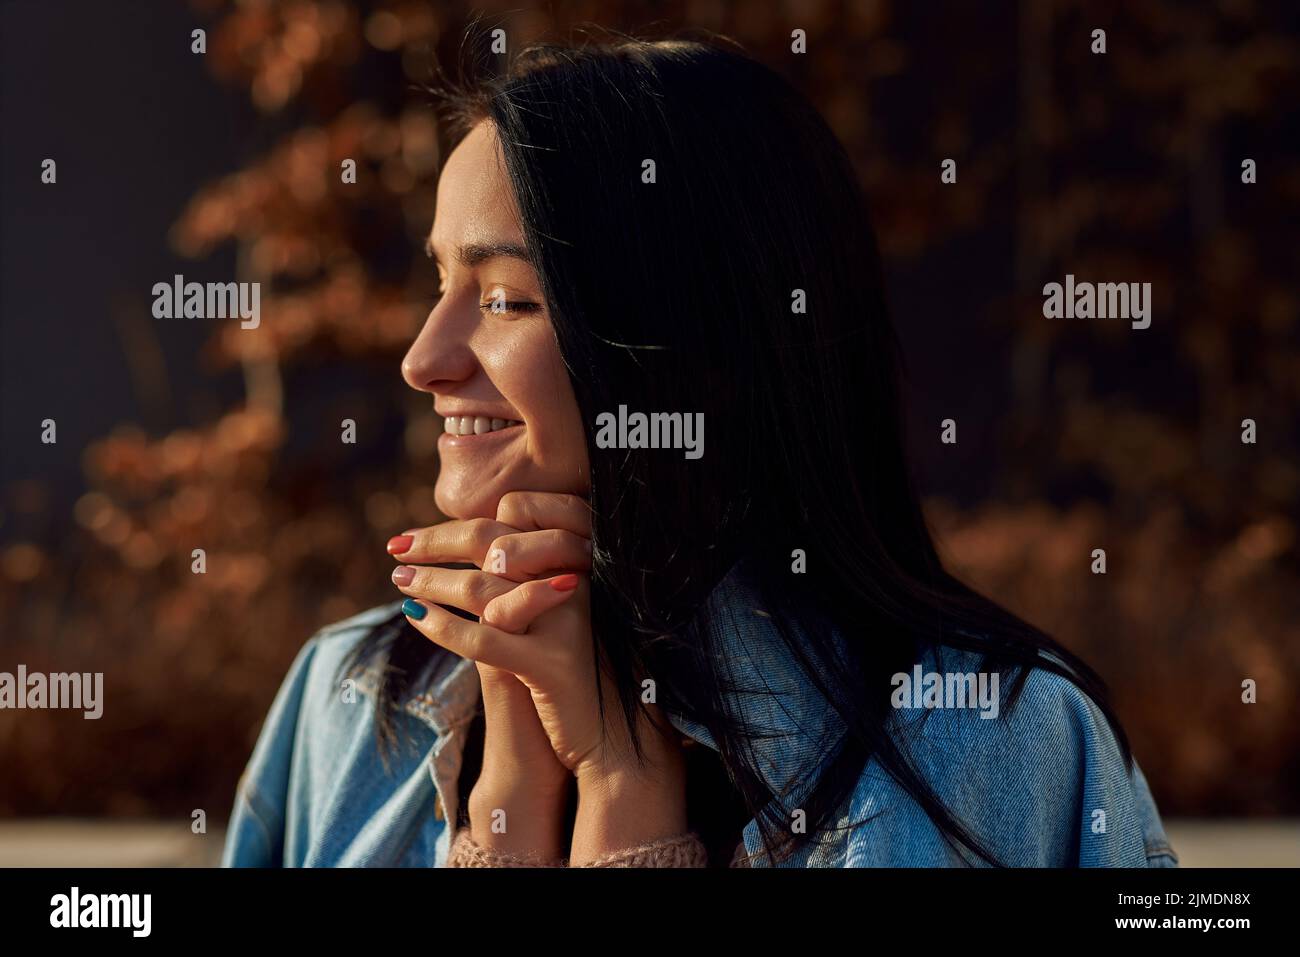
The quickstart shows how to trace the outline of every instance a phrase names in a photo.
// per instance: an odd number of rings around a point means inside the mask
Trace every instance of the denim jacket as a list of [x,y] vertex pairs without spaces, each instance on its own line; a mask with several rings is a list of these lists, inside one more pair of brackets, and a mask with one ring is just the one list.
[[[237,790],[223,854],[223,866],[445,867],[458,813],[458,780],[466,738],[481,697],[475,664],[447,653],[434,657],[428,691],[405,702],[396,722],[404,746],[384,764],[376,740],[372,707],[380,669],[372,664],[350,683],[338,681],[339,664],[370,629],[398,613],[398,601],[325,628],[305,642],[275,698]],[[1129,771],[1102,711],[1069,680],[1034,668],[1014,709],[996,717],[938,694],[930,701],[949,707],[926,707],[919,691],[901,696],[895,712],[914,766],[946,806],[1006,864],[1028,867],[1177,867],[1141,768]],[[736,684],[728,705],[765,733],[751,744],[769,789],[784,808],[797,809],[843,723],[795,662],[754,593],[734,571],[711,596],[712,612],[727,614],[727,666]],[[838,827],[778,864],[788,867],[966,866],[974,861],[952,849],[922,807],[872,758],[838,815]],[[918,674],[977,672],[977,655],[946,648],[923,655]],[[751,819],[742,835],[752,866],[765,866],[758,822]],[[708,731],[669,712],[677,730],[716,750]]]

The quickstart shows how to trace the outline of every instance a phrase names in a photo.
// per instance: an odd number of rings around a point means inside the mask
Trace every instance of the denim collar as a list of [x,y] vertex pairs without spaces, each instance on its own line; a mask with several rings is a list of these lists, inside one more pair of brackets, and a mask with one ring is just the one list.
[[[422,694],[408,696],[401,704],[401,710],[427,725],[440,737],[445,737],[451,731],[467,724],[474,718],[481,694],[475,662],[448,654],[432,656],[428,667],[434,674],[417,676],[413,684],[426,689]],[[385,667],[381,659],[375,656],[366,663],[357,677],[357,688],[361,693],[372,696],[378,691]],[[374,610],[379,621],[392,620],[402,614],[402,600]]]

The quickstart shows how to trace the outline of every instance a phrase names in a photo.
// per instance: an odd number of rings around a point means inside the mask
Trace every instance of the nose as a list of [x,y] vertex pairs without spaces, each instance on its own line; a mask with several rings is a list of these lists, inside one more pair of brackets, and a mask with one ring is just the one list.
[[468,328],[461,330],[449,307],[448,301],[444,298],[430,313],[423,327],[406,354],[401,364],[402,377],[416,391],[433,392],[439,383],[456,383],[465,381],[472,376],[476,366],[476,359],[468,344]]

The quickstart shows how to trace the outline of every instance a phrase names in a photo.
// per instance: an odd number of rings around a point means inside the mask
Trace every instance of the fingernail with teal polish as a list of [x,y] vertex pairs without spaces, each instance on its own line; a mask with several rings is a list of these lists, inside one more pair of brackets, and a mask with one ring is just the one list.
[[427,608],[416,600],[408,598],[402,603],[402,610],[404,615],[416,621],[422,620],[427,615]]

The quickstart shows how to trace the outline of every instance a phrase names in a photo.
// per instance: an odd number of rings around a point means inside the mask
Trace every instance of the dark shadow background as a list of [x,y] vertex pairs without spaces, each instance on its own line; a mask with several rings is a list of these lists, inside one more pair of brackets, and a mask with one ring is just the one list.
[[[438,423],[397,372],[437,281],[418,247],[430,224],[442,141],[419,91],[435,59],[454,64],[471,9],[459,3],[321,0],[266,4],[12,0],[0,5],[0,125],[5,141],[0,198],[0,671],[104,671],[106,713],[95,723],[72,711],[0,711],[0,815],[186,816],[196,806],[223,818],[262,718],[294,652],[318,626],[395,597],[382,544],[394,532],[439,519],[432,497]],[[909,437],[930,517],[955,569],[1086,657],[1107,679],[1164,814],[1266,816],[1300,813],[1300,651],[1297,276],[1300,169],[1294,136],[1299,38],[1294,4],[1250,2],[674,2],[597,2],[479,5],[516,47],[587,22],[630,32],[696,27],[726,33],[805,90],[842,138],[868,188],[909,368]],[[1071,272],[1081,279],[1152,282],[1152,328],[1132,331],[1126,322],[1044,320],[1041,287]],[[262,328],[243,332],[233,320],[153,319],[151,286],[178,273],[193,281],[262,281]],[[341,185],[337,170],[345,157],[358,160],[358,184]],[[957,445],[939,443],[941,419],[958,421]],[[958,183],[940,184],[940,162],[957,160]],[[339,442],[341,419],[357,421],[356,445]],[[808,54],[790,52],[792,29],[807,30]],[[1258,443],[1241,443],[1241,419],[1258,422]],[[1108,53],[1091,54],[1092,29],[1106,29]],[[39,182],[44,158],[57,160],[57,184]],[[1107,574],[1091,574],[1093,548],[1107,550]],[[190,573],[193,548],[206,550],[207,574]],[[1259,182],[1240,182],[1245,157],[1257,161]],[[57,444],[40,442],[43,419],[57,421]],[[207,30],[207,53],[191,53],[193,29]],[[1258,704],[1241,703],[1245,679],[1258,683]]]

